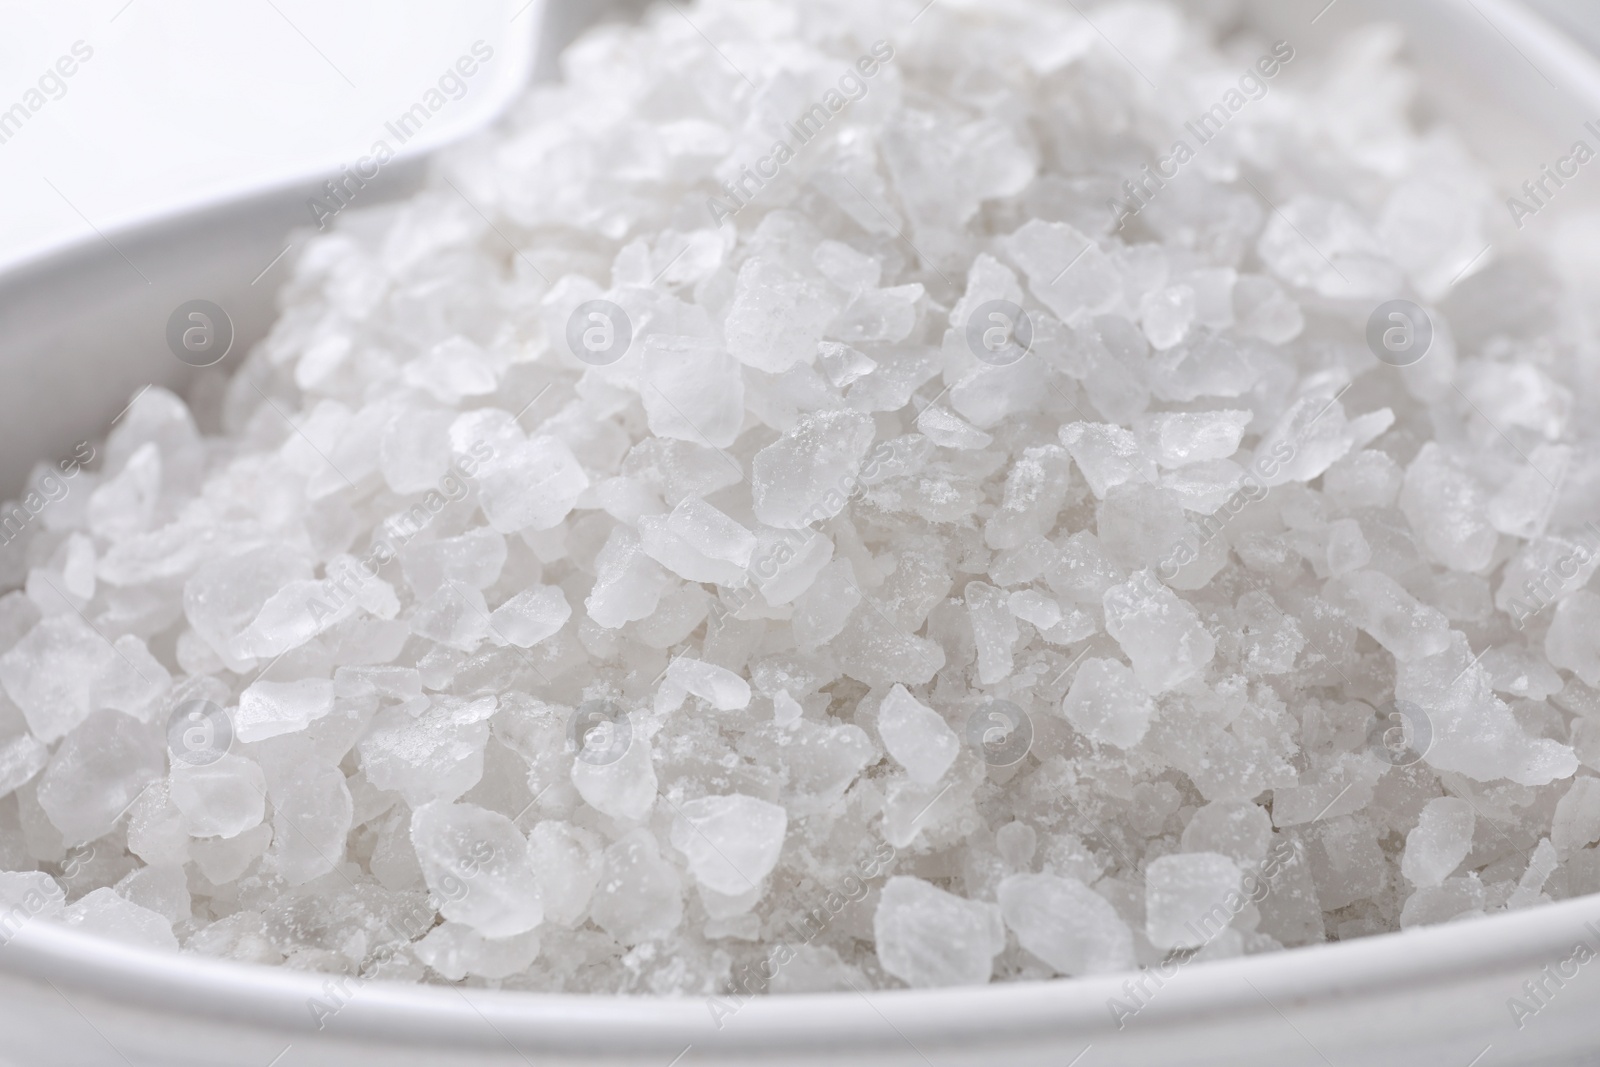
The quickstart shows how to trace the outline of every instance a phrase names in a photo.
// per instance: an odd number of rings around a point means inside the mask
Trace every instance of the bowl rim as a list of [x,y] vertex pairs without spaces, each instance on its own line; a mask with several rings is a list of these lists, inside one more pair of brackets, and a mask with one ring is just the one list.
[[[755,996],[740,1003],[728,996],[714,998],[738,1011],[720,1021],[710,1009],[711,996],[653,996],[533,992],[381,980],[338,980],[338,976],[209,958],[124,944],[37,919],[0,946],[0,975],[73,990],[105,1002],[200,1022],[225,1021],[294,1039],[324,1037],[468,1049],[501,1047],[594,1056],[636,1053],[672,1054],[687,1044],[726,1055],[782,1045],[786,1051],[882,1047],[910,1043],[991,1044],[997,1030],[1018,1039],[1054,1037],[1094,1041],[1113,1038],[1120,1030],[1108,1005],[1140,971],[972,986]],[[1600,950],[1600,893],[1511,912],[1251,956],[1192,962],[1168,983],[1135,1025],[1146,1034],[1184,1030],[1199,1021],[1351,1005],[1363,1001],[1403,998],[1419,988],[1439,989],[1504,980],[1507,996],[1545,965],[1569,957],[1578,939]],[[317,1004],[333,1009],[319,1026]]]

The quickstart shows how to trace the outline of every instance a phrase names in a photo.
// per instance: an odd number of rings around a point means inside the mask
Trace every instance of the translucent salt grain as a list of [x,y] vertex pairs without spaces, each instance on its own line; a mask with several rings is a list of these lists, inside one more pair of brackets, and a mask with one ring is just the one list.
[[797,601],[792,618],[792,627],[797,643],[803,648],[815,648],[832,640],[843,630],[851,614],[861,602],[862,596],[853,575],[853,568],[849,560],[835,560],[823,569],[807,592]]
[[749,530],[715,507],[696,497],[688,497],[678,503],[666,520],[668,528],[698,552],[710,558],[727,562],[740,569],[747,568],[757,547],[757,539]]
[[843,389],[876,369],[878,363],[859,351],[847,345],[824,341],[819,344],[818,361],[829,380],[835,387]]
[[172,922],[159,913],[129,902],[111,888],[100,888],[92,891],[64,910],[57,920],[64,925],[94,935],[135,947],[171,951],[178,951],[178,939],[172,934]]
[[453,583],[439,587],[432,595],[418,603],[409,620],[411,633],[465,653],[473,651],[490,635],[491,616],[482,592],[462,583]]
[[44,742],[54,742],[83,721],[94,708],[94,680],[110,668],[116,652],[75,614],[52,616],[41,621],[0,658],[0,681],[12,701],[22,710],[34,735]]
[[1323,490],[1326,497],[1337,506],[1347,510],[1386,507],[1394,502],[1403,484],[1404,473],[1391,457],[1380,451],[1367,449],[1351,453],[1328,469],[1323,478]]
[[1564,856],[1600,840],[1600,779],[1589,777],[1576,778],[1557,803],[1551,826],[1550,843]]
[[1488,514],[1491,525],[1500,532],[1526,539],[1537,538],[1545,532],[1559,498],[1556,486],[1566,475],[1572,452],[1567,446],[1538,446],[1530,452],[1528,466],[1514,474],[1489,501]]
[[1014,664],[1012,646],[1019,636],[1015,618],[1010,611],[1004,594],[997,588],[981,582],[973,582],[967,586],[965,595],[979,664],[979,681],[986,685],[996,684],[1010,675]]
[[642,378],[645,385],[641,398],[652,432],[662,437],[683,439],[721,449],[732,443],[741,425],[744,408],[744,391],[737,361],[707,338],[653,335],[645,339]]
[[1179,468],[1192,463],[1230,458],[1238,451],[1245,428],[1250,423],[1252,412],[1242,410],[1224,409],[1214,411],[1161,413],[1150,416],[1146,433],[1154,446],[1156,460],[1164,468]]
[[1506,704],[1493,695],[1485,670],[1476,660],[1464,635],[1452,631],[1447,648],[1434,655],[1398,664],[1395,683],[1395,701],[1404,701],[1424,714],[1433,738],[1423,757],[1430,765],[1441,770],[1459,772],[1481,781],[1504,777],[1527,785],[1542,784],[1573,774],[1577,760],[1569,746],[1547,738],[1528,736]]
[[24,733],[0,742],[0,796],[8,795],[32,778],[47,765],[51,750],[30,734]]
[[531,648],[559,632],[573,614],[561,588],[552,586],[538,586],[515,594],[490,614],[489,626],[491,635],[520,648]]
[[440,898],[439,910],[445,917],[468,926],[485,937],[503,938],[527,932],[539,924],[543,917],[536,875],[530,863],[527,841],[505,816],[472,805],[435,802],[419,807],[412,815],[411,837],[430,890]]
[[1014,821],[996,829],[996,849],[1004,861],[1013,868],[1026,868],[1033,860],[1038,848],[1038,833],[1027,823]]
[[1116,639],[1133,664],[1134,673],[1147,692],[1157,694],[1178,685],[1197,674],[1212,658],[1216,643],[1201,622],[1195,609],[1145,571],[1135,575],[1130,581],[1106,590],[1104,597],[1106,631]]
[[1525,624],[1527,619],[1540,609],[1541,601],[1560,600],[1586,585],[1600,566],[1600,552],[1595,551],[1594,539],[1547,535],[1525,543],[1505,566],[1494,594],[1494,607],[1511,616],[1513,624]]
[[1095,510],[1095,523],[1101,542],[1115,559],[1131,569],[1157,568],[1169,573],[1195,541],[1185,510],[1185,500],[1175,491],[1143,483],[1129,483],[1111,487]]
[[726,326],[730,351],[741,363],[778,374],[811,355],[825,328],[840,309],[840,302],[821,281],[804,278],[776,263],[756,257],[746,261],[739,271]]
[[456,403],[464,397],[485,395],[494,392],[499,382],[494,360],[482,349],[465,337],[455,336],[438,343],[416,360],[406,365],[403,379],[409,384],[426,390],[443,403]]
[[1600,595],[1581,590],[1565,598],[1557,606],[1544,642],[1546,655],[1553,666],[1573,671],[1586,685],[1600,688]]
[[638,534],[626,526],[616,526],[595,560],[596,580],[585,605],[589,617],[602,626],[615,629],[629,622],[647,617],[654,611],[669,580],[659,564],[645,554]]
[[417,598],[426,598],[448,583],[459,582],[481,590],[492,584],[503,569],[507,554],[504,536],[486,527],[480,527],[463,534],[427,543],[408,545],[399,555],[405,578]]
[[1012,613],[1043,631],[1048,631],[1062,621],[1063,615],[1060,603],[1034,590],[1018,590],[1007,597],[1007,606]]
[[1329,600],[1346,608],[1357,625],[1403,662],[1434,655],[1445,650],[1450,642],[1448,621],[1440,611],[1418,601],[1389,575],[1373,570],[1358,570],[1346,574],[1328,586]]
[[1147,293],[1140,303],[1140,318],[1146,336],[1154,349],[1163,350],[1171,348],[1183,340],[1194,322],[1196,314],[1196,295],[1194,289],[1186,285],[1177,285]]
[[1290,406],[1272,427],[1263,434],[1255,449],[1252,465],[1266,486],[1310,481],[1323,473],[1336,461],[1373,440],[1392,425],[1394,417],[1389,408],[1382,408],[1350,420],[1337,396],[1338,388],[1332,380],[1316,383]]
[[1229,898],[1237,894],[1241,881],[1241,870],[1231,858],[1217,853],[1199,852],[1167,855],[1154,860],[1145,869],[1146,937],[1159,949],[1200,948],[1229,925],[1235,913],[1229,904]]
[[601,757],[593,760],[577,759],[572,762],[570,774],[572,784],[586,803],[598,811],[613,818],[629,821],[641,820],[655,804],[658,780],[651,763],[651,752],[648,740],[632,735],[620,756],[610,760],[611,748],[607,748]]
[[1399,505],[1430,555],[1445,566],[1464,571],[1478,571],[1488,564],[1497,542],[1497,533],[1486,518],[1488,499],[1471,470],[1452,457],[1435,442],[1426,443],[1407,468]]
[[1005,935],[1000,910],[994,904],[965,900],[914,877],[894,876],[885,883],[874,914],[873,929],[879,961],[885,970],[914,988],[987,983],[993,970],[993,957],[1004,947]]
[[240,694],[238,707],[233,718],[235,733],[240,741],[252,742],[300,730],[333,710],[335,695],[333,681],[326,679],[309,678],[290,682],[255,681]]
[[623,944],[628,945],[666,936],[678,926],[683,916],[682,884],[677,870],[662,857],[656,838],[647,829],[639,828],[626,833],[605,850],[603,870],[591,904],[591,916],[600,927]]
[[166,754],[160,731],[114,711],[98,711],[89,716],[60,743],[38,783],[38,802],[69,846],[93,840],[108,832],[149,783],[160,778],[166,770]]
[[830,335],[855,344],[900,342],[909,335],[918,320],[916,306],[926,291],[919,282],[906,285],[881,288],[858,293],[846,308],[829,323],[827,330]]
[[824,240],[817,245],[811,257],[812,263],[818,271],[839,287],[853,293],[858,293],[878,287],[882,274],[882,261],[876,257],[864,254],[842,242],[833,240]]
[[1532,700],[1543,700],[1563,690],[1566,683],[1554,666],[1526,647],[1509,645],[1490,648],[1480,659],[1494,691]]
[[787,814],[782,807],[750,796],[737,794],[706,797],[676,805],[678,817],[672,828],[672,843],[686,855],[689,872],[703,887],[727,896],[738,896],[754,891],[777,864],[787,826]]
[[1090,658],[1082,661],[1072,680],[1071,687],[1062,704],[1062,713],[1075,728],[1095,741],[1112,744],[1124,749],[1133,747],[1145,736],[1155,705],[1128,667],[1116,660]]
[[963,450],[982,449],[993,441],[992,435],[982,432],[960,417],[941,407],[930,405],[921,412],[917,419],[917,428],[932,441],[941,446]]
[[55,879],[43,872],[0,871],[0,914],[6,917],[5,928],[9,938],[25,921],[36,918],[51,919],[59,915],[65,906],[65,893]]
[[1106,590],[1124,580],[1125,572],[1110,556],[1094,533],[1085,530],[1073,533],[1062,542],[1059,553],[1046,573],[1046,579],[1054,591],[1076,602],[1100,606]]
[[1371,549],[1362,532],[1358,521],[1354,519],[1341,519],[1329,524],[1327,534],[1326,563],[1329,573],[1336,578],[1365,567],[1371,560]]
[[680,657],[669,665],[657,690],[655,709],[658,715],[677,710],[689,694],[705,700],[719,711],[737,710],[748,706],[751,695],[750,683],[727,669],[705,661]]
[[959,753],[959,740],[941,715],[915,698],[901,685],[895,685],[885,697],[878,709],[878,729],[890,754],[903,767],[914,781],[926,783],[939,781]]
[[1073,975],[1113,972],[1130,968],[1134,961],[1132,932],[1110,903],[1076,879],[1046,874],[1018,874],[1007,877],[998,887],[997,898],[1006,925],[1016,936],[1022,947],[1047,962],[1058,974]]
[[127,828],[128,851],[149,864],[184,864],[189,858],[189,837],[183,815],[170,800],[168,783],[157,781],[145,788],[129,808]]
[[1448,922],[1482,914],[1486,901],[1485,888],[1475,872],[1462,877],[1449,879],[1441,886],[1420,888],[1407,898],[1398,918],[1399,928],[1408,929],[1418,926]]
[[601,875],[601,840],[593,833],[560,821],[546,820],[537,824],[528,834],[530,859],[537,874],[545,921],[551,924],[570,927],[578,925],[585,916]]
[[388,488],[399,494],[427,491],[437,485],[448,469],[450,460],[449,431],[453,416],[446,411],[395,412],[380,439],[379,466]]
[[783,529],[796,529],[837,515],[854,491],[854,482],[875,436],[871,418],[852,411],[821,412],[802,418],[796,428],[756,454],[752,465],[751,486],[754,514],[759,521]]
[[1213,460],[1198,463],[1164,474],[1161,481],[1162,487],[1175,496],[1186,510],[1208,515],[1215,514],[1218,508],[1237,498],[1246,474],[1244,469],[1230,460]]
[[502,938],[488,938],[466,924],[446,922],[430,930],[414,947],[417,958],[450,981],[459,981],[469,975],[489,979],[502,979],[526,970],[539,955],[540,939],[537,932],[529,932]]
[[228,665],[248,663],[250,655],[234,646],[237,640],[254,621],[268,600],[290,582],[312,578],[309,563],[302,554],[286,546],[269,544],[255,546],[209,560],[197,568],[184,584],[184,613],[193,629]]
[[1381,241],[1360,214],[1346,203],[1312,195],[1299,195],[1286,202],[1270,219],[1257,245],[1257,252],[1279,278],[1328,297],[1375,298],[1400,289],[1401,279],[1399,270],[1387,257]]
[[1052,528],[1072,489],[1070,466],[1066,452],[1056,444],[1028,447],[1015,462],[1007,476],[1000,505],[984,526],[985,543],[996,549],[1013,549],[1032,538],[1041,536]]
[[1062,442],[1070,452],[1096,497],[1104,498],[1109,488],[1136,478],[1154,481],[1156,468],[1134,435],[1122,427],[1103,424],[1072,423],[1060,431]]
[[[1272,823],[1279,827],[1296,826],[1361,810],[1372,800],[1376,784],[1383,774],[1384,764],[1358,753],[1340,752],[1324,761],[1315,774],[1302,774],[1298,783],[1275,789],[1272,810]],[[1358,721],[1363,728],[1370,718],[1362,710]],[[1403,726],[1399,735],[1384,734],[1385,743],[1403,734]]]
[[1469,802],[1453,797],[1444,797],[1429,801],[1419,814],[1416,826],[1407,834],[1405,850],[1401,864],[1402,873],[1417,887],[1438,886],[1458,867],[1471,849],[1476,816]]
[[774,716],[774,722],[781,726],[785,726],[794,722],[804,715],[804,707],[785,691],[780,691],[772,697]]
[[170,801],[184,815],[184,828],[191,836],[231,838],[261,823],[264,815],[267,795],[265,775],[255,761],[237,755],[225,754],[220,759],[193,767],[180,761],[174,764],[170,781]]
[[181,865],[170,864],[143,867],[126,875],[113,888],[118,894],[131,903],[155,912],[173,923],[192,920],[192,897],[187,884],[187,874]]
[[853,612],[832,645],[841,669],[864,684],[888,686],[898,682],[908,685],[923,685],[930,681],[945,664],[946,656],[943,646],[932,639],[904,632],[876,608],[862,607]]
[[711,556],[673,530],[667,517],[646,515],[637,520],[642,550],[668,571],[689,582],[701,582],[735,586],[745,579],[745,568],[740,564]]
[[510,533],[526,529],[538,531],[551,528],[565,518],[589,483],[588,477],[565,442],[546,434],[504,445],[480,467],[475,479],[484,512],[494,530]]
[[490,733],[487,721],[496,708],[494,697],[472,701],[442,695],[436,698],[422,697],[380,711],[357,746],[363,768],[368,779],[379,788],[399,791],[414,807],[435,799],[455,800],[478,782],[483,772],[483,752]]
[[272,782],[269,794],[273,804],[273,841],[268,853],[269,866],[290,885],[302,885],[333,870],[343,860],[346,840],[353,822],[354,801],[343,773],[335,767],[303,763]]
[[1094,241],[1069,225],[1032,219],[1003,241],[1007,252],[1029,278],[1031,292],[1065,322],[1109,311],[1118,297],[1119,281],[1107,258]]
[[1516,887],[1505,901],[1507,909],[1528,907],[1538,903],[1548,902],[1551,898],[1543,892],[1545,884],[1559,863],[1559,855],[1548,837],[1540,840],[1533,850],[1523,874],[1518,878]]
[[803,944],[795,947],[793,959],[778,970],[768,991],[774,994],[796,993],[839,992],[865,988],[865,977],[859,968],[847,963],[833,947]]
[[1215,801],[1198,808],[1185,827],[1180,842],[1184,852],[1213,852],[1228,856],[1242,869],[1248,869],[1260,863],[1266,856],[1272,837],[1272,820],[1261,808],[1252,803],[1236,801]]

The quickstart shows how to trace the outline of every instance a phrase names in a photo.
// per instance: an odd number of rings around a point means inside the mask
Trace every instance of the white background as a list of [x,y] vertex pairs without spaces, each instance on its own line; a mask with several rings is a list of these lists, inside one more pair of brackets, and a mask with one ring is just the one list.
[[94,49],[59,99],[49,99],[0,150],[0,267],[141,218],[284,180],[330,171],[366,152],[387,121],[404,112],[479,38],[494,48],[495,57],[467,81],[468,93],[437,112],[407,149],[435,145],[485,123],[526,80],[542,5],[520,0],[0,0],[0,112],[15,104],[80,39]]

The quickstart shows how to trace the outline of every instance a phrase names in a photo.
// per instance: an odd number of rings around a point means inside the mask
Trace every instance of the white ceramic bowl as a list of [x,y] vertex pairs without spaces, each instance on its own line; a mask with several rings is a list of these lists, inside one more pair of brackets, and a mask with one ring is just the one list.
[[[533,995],[373,982],[331,990],[320,976],[134,950],[35,922],[0,949],[0,1063],[17,1067],[361,1065],[688,1065],[706,1063],[929,1065],[1264,1065],[1489,1067],[1496,1064],[1580,1064],[1600,1061],[1599,963],[1569,965],[1579,943],[1600,954],[1600,896],[1468,922],[1257,957],[1189,965],[1172,978],[1120,1030],[1108,1006],[1132,976],[938,990],[752,999],[719,1026],[704,1000]],[[1324,47],[1334,31],[1380,14],[1405,24],[1430,107],[1456,125],[1511,188],[1600,111],[1600,71],[1588,57],[1509,0],[1333,0],[1248,0],[1255,18],[1308,54]],[[34,457],[97,429],[121,390],[171,359],[159,351],[159,337],[119,339],[153,360],[130,371],[97,331],[118,322],[157,328],[163,317],[114,292],[88,256],[0,281],[0,303],[8,318],[0,361],[8,388],[0,393],[0,444],[12,475]],[[149,229],[141,240],[213,247],[234,233],[276,238],[283,225],[259,202]],[[28,361],[47,347],[60,367],[47,378]],[[213,291],[239,291],[249,278],[212,276]],[[1517,1022],[1508,1005],[1513,996],[1539,1009]],[[63,334],[64,309],[89,324]],[[230,260],[219,252],[208,269],[226,271]],[[1530,1000],[1526,982],[1541,983],[1546,993]],[[26,420],[7,429],[6,413]]]

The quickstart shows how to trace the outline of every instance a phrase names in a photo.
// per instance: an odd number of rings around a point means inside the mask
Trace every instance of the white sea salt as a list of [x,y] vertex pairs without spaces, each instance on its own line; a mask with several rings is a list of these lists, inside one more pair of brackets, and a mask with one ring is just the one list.
[[540,940],[538,932],[528,932],[504,938],[487,938],[466,924],[447,922],[431,929],[416,945],[415,951],[418,959],[449,980],[458,981],[470,975],[490,979],[502,979],[527,969],[539,954]]
[[1145,735],[1155,705],[1128,667],[1118,660],[1098,658],[1083,659],[1062,702],[1061,712],[1076,729],[1093,740],[1131,749]]
[[981,983],[990,979],[994,957],[1004,945],[1005,937],[1000,910],[995,904],[963,899],[916,877],[894,876],[885,884],[873,917],[873,933],[883,967],[912,988]]
[[677,927],[683,916],[682,880],[678,870],[663,857],[656,837],[646,828],[637,828],[621,836],[605,850],[602,870],[590,910],[594,922],[622,944],[629,945],[666,936]]
[[530,861],[527,840],[505,816],[468,804],[452,804],[436,801],[417,808],[411,820],[411,838],[428,887],[441,898],[440,913],[475,930],[485,937],[502,938],[527,932],[539,924],[543,917],[536,877]]
[[184,829],[190,836],[231,838],[261,823],[265,813],[267,795],[266,778],[258,763],[244,757],[226,754],[215,761],[196,766],[180,763],[173,765],[169,781],[170,802],[182,813]]
[[1044,874],[1017,874],[1002,880],[997,890],[997,898],[1007,927],[1015,933],[1021,946],[1045,961],[1060,974],[1069,975],[1101,973],[1129,969],[1134,963],[1132,932],[1110,903],[1076,879]]
[[560,588],[552,586],[536,586],[514,594],[492,612],[489,620],[490,636],[520,648],[530,648],[560,632],[572,615],[572,610]]
[[851,482],[858,475],[874,436],[873,420],[863,414],[842,409],[803,417],[796,428],[756,454],[751,467],[751,493],[754,515],[759,521],[778,528],[793,529],[833,517],[841,510],[852,491]]
[[1470,804],[1458,798],[1445,797],[1432,800],[1422,809],[1415,827],[1407,834],[1405,851],[1401,865],[1402,873],[1417,887],[1438,886],[1458,867],[1471,848],[1476,816]]
[[959,753],[959,741],[942,716],[910,695],[903,685],[896,684],[885,697],[878,710],[878,730],[891,756],[904,767],[914,781],[929,783],[939,781]]
[[1219,853],[1197,852],[1166,855],[1149,862],[1145,872],[1146,937],[1159,949],[1200,948],[1225,928],[1237,910],[1230,898],[1237,895],[1241,882],[1241,871],[1233,860]]
[[311,722],[328,714],[334,707],[335,689],[332,679],[309,678],[291,682],[256,681],[240,694],[237,711],[233,718],[234,729],[240,741],[251,742],[305,729]]
[[134,946],[162,950],[176,950],[179,946],[171,928],[171,921],[157,912],[130,902],[111,888],[99,888],[90,892],[62,912],[59,921],[64,925],[111,940]]
[[678,818],[672,829],[672,842],[686,857],[689,872],[701,886],[726,896],[739,896],[755,890],[776,865],[787,827],[787,815],[783,807],[743,794],[699,798],[676,806]]
[[1138,572],[1127,582],[1107,589],[1103,598],[1106,628],[1132,662],[1133,671],[1146,691],[1156,695],[1195,676],[1212,659],[1216,641],[1202,624],[1194,608],[1164,585],[1157,583],[1149,571]]
[[[701,0],[709,40],[669,13],[592,32],[500,127],[452,153],[412,200],[348,212],[298,247],[281,319],[227,386],[188,405],[159,386],[142,391],[94,453],[0,551],[0,904],[135,944],[290,967],[559,992],[740,996],[780,946],[805,941],[765,986],[773,992],[936,986],[1129,970],[1165,951],[1251,954],[1535,905],[1600,886],[1600,611],[1591,337],[1581,309],[1594,281],[1533,228],[1517,260],[1489,251],[1490,183],[1445,129],[1423,129],[1396,37],[1357,36],[1332,69],[1307,54],[1272,79],[1271,98],[1136,211],[1113,207],[1125,161],[1156,157],[1186,119],[1184,84],[1236,80],[1242,35],[1167,3],[1112,1],[1084,20],[1049,4],[762,7]],[[866,51],[865,89],[758,184],[742,170]],[[1374,308],[1410,294],[1427,303],[1431,348],[1404,369],[1365,336]],[[1384,135],[1356,137],[1330,117],[1357,113]],[[1400,87],[1352,106],[1350,85]]]

